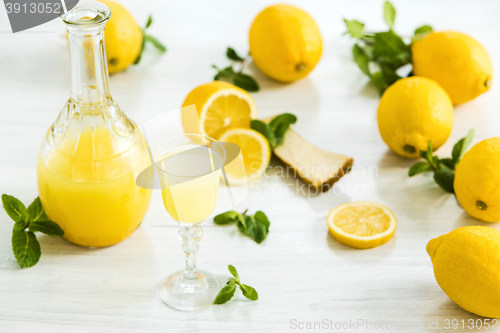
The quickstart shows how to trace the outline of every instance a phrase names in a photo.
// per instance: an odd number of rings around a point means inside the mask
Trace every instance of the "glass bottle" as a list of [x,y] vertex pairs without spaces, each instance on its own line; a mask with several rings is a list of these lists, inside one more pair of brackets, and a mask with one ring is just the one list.
[[104,41],[104,28],[111,15],[109,8],[100,2],[92,1],[81,1],[76,7],[62,16],[68,32],[71,69],[71,96],[54,123],[49,129],[42,143],[37,166],[37,175],[39,195],[47,216],[61,226],[65,232],[64,237],[75,244],[91,247],[101,247],[115,244],[130,236],[140,224],[147,211],[153,190],[142,188],[136,185],[136,176],[151,163],[150,157],[145,140],[135,123],[128,119],[112,99],[108,89],[108,74]]

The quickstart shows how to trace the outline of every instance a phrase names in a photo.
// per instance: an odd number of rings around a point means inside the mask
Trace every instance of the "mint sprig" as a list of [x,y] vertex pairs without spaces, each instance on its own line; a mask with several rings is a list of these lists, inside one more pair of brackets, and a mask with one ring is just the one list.
[[267,217],[262,211],[258,211],[253,215],[246,215],[247,210],[241,214],[235,211],[230,211],[217,215],[214,219],[214,223],[220,225],[225,225],[233,223],[236,223],[240,231],[251,238],[257,243],[259,244],[263,242],[267,236],[269,232],[270,222]]
[[451,193],[455,193],[453,188],[456,166],[472,141],[474,134],[474,130],[470,130],[467,135],[456,143],[453,149],[451,158],[439,158],[438,156],[434,156],[433,153],[431,141],[429,141],[427,151],[420,151],[420,155],[425,161],[418,162],[411,166],[409,170],[408,175],[412,177],[423,172],[433,172],[435,182],[444,190]]
[[254,288],[244,284],[240,283],[239,275],[235,267],[229,264],[228,268],[230,272],[234,278],[230,278],[226,284],[220,291],[214,300],[213,304],[218,305],[226,303],[234,296],[236,290],[236,286],[240,286],[239,287],[242,293],[247,299],[254,301],[258,299],[258,293]]
[[38,196],[27,209],[22,202],[16,198],[6,194],[2,194],[2,204],[7,214],[11,217],[14,222],[12,237],[12,249],[15,257],[20,267],[25,268],[34,266],[39,261],[41,254],[40,245],[36,237],[35,232],[41,232],[53,236],[63,236],[64,232],[58,224],[48,219],[45,213]]
[[256,80],[251,76],[242,72],[244,71],[249,55],[245,57],[240,56],[232,47],[228,47],[226,51],[226,56],[234,62],[239,63],[239,69],[237,70],[233,69],[233,64],[227,67],[220,69],[216,65],[212,65],[213,68],[217,70],[217,74],[214,76],[214,80],[226,81],[235,85],[247,91],[251,92],[255,92],[259,90],[259,86]]
[[402,77],[398,71],[401,67],[411,64],[412,58],[410,44],[416,42],[432,31],[432,27],[427,24],[415,30],[414,35],[409,43],[406,43],[401,36],[395,33],[393,29],[396,17],[396,10],[390,2],[385,1],[383,15],[389,30],[382,32],[366,32],[364,23],[357,20],[344,20],[347,30],[345,33],[356,39],[356,44],[353,46],[352,53],[354,60],[362,72],[369,77],[371,82],[377,89],[381,95],[389,86]]
[[272,150],[273,150],[283,144],[284,140],[285,134],[289,127],[297,121],[297,117],[294,115],[289,113],[285,113],[275,117],[268,123],[255,119],[251,121],[250,127],[255,130],[261,133],[267,139]]
[[134,65],[138,64],[141,60],[143,52],[145,48],[146,42],[148,42],[152,44],[156,49],[162,53],[166,52],[166,48],[159,40],[152,36],[146,33],[146,30],[151,26],[153,22],[152,15],[149,15],[148,19],[145,26],[141,30],[143,38],[142,37],[142,42],[141,49],[137,57],[134,62]]

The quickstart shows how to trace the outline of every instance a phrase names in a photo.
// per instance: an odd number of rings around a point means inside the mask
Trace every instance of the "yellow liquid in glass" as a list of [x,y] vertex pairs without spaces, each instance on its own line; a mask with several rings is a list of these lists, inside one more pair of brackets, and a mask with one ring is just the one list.
[[[159,173],[162,186],[162,196],[164,205],[170,216],[179,222],[186,223],[195,223],[202,222],[210,216],[215,208],[217,201],[218,188],[221,171],[219,167],[221,163],[221,158],[216,152],[206,146],[198,145],[188,145],[171,152],[167,153],[156,159],[162,170]],[[201,175],[196,177],[192,175]]]
[[[111,134],[104,128],[83,130],[74,140],[64,140],[62,146],[38,159],[37,172],[39,195],[47,216],[61,226],[65,232],[64,237],[70,241],[79,245],[91,247],[101,247],[115,244],[130,236],[140,224],[146,213],[150,202],[152,190],[138,187],[135,182],[134,167],[139,167],[137,163],[147,163],[149,156],[145,143],[141,140],[119,156],[114,151],[119,151],[115,141],[103,139]],[[94,156],[100,156],[95,161]]]

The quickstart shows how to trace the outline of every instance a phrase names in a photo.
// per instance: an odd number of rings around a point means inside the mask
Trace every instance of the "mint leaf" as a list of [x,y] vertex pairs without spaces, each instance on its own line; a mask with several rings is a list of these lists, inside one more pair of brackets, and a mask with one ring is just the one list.
[[228,268],[230,272],[234,277],[237,283],[239,282],[239,276],[237,271],[235,267],[231,265],[228,265]]
[[376,62],[384,63],[394,70],[406,64],[411,62],[411,55],[409,47],[404,42],[400,36],[396,35],[393,31],[383,32],[374,34],[373,57]]
[[218,215],[214,217],[214,223],[219,225],[223,225],[232,223],[237,221],[239,217],[240,214],[235,211],[229,211]]
[[258,299],[258,295],[257,291],[253,288],[247,285],[240,283],[238,274],[235,267],[231,265],[228,265],[228,269],[235,278],[236,279],[230,278],[226,285],[222,288],[214,300],[213,304],[223,304],[229,301],[234,295],[236,289],[236,285],[238,285],[243,295],[248,299],[254,301]]
[[141,29],[142,35],[142,42],[139,54],[136,58],[133,63],[135,65],[139,64],[142,58],[143,50],[144,52],[146,42],[152,43],[154,47],[162,53],[166,52],[166,47],[158,40],[154,37],[150,35],[146,34],[146,30],[151,26],[153,22],[152,15],[149,15],[148,19],[143,29]]
[[352,53],[354,60],[363,73],[369,76],[370,76],[369,63],[369,59],[368,57],[363,50],[358,44],[355,44],[352,49]]
[[259,244],[263,242],[267,236],[269,232],[269,228],[270,224],[266,216],[263,212],[259,211],[253,216],[247,215],[243,216],[244,220],[244,226],[240,221],[238,224],[239,229],[244,233],[252,238],[256,242]]
[[45,221],[49,220],[44,211],[39,197],[37,197],[29,206],[27,210],[29,215],[29,221],[32,222],[41,221]]
[[272,150],[276,142],[275,141],[274,134],[269,125],[260,120],[256,119],[252,119],[250,124],[250,128],[255,130],[263,135],[267,140]]
[[146,29],[150,27],[153,22],[152,17],[152,15],[149,15],[147,22],[145,26]]
[[27,223],[29,216],[28,212],[25,206],[21,201],[14,197],[6,194],[2,194],[2,200],[3,206],[6,212],[12,220],[17,223]]
[[234,279],[230,279],[230,281],[220,290],[213,303],[213,304],[218,305],[226,303],[233,297],[236,289],[235,281]]
[[233,48],[229,47],[228,47],[226,52],[226,56],[231,60],[235,61],[239,61],[240,62],[244,60],[244,58],[238,55],[236,51]]
[[414,35],[416,35],[424,33],[428,33],[433,31],[433,28],[429,25],[424,25],[418,28],[414,31]]
[[396,11],[392,4],[388,1],[387,0],[384,4],[384,20],[387,24],[392,31],[396,15]]
[[48,220],[44,221],[38,221],[30,222],[29,227],[29,231],[34,232],[41,232],[48,235],[53,236],[63,236],[64,232],[62,228],[56,223],[52,221]]
[[472,141],[474,137],[475,132],[472,128],[466,136],[457,142],[454,147],[452,153],[452,159],[455,165],[458,164],[458,163]]
[[149,42],[154,45],[156,49],[160,51],[162,53],[166,52],[167,49],[166,48],[162,43],[152,36],[150,35],[144,35],[144,38],[146,42]]
[[372,83],[376,88],[381,96],[383,93],[388,87],[381,72],[376,72],[371,75],[370,80]]
[[429,140],[426,153],[427,160],[431,163],[436,164],[434,159],[433,152],[432,144],[430,140]]
[[257,291],[253,288],[249,286],[244,284],[240,284],[239,286],[242,293],[246,298],[253,301],[258,300],[258,295]]
[[434,174],[434,179],[439,186],[444,190],[451,193],[454,193],[453,182],[454,184],[454,172],[447,167],[443,164],[438,164],[438,169]]
[[214,80],[224,80],[228,81],[231,80],[235,73],[233,68],[232,65],[227,67],[223,69],[222,70],[217,67],[214,65],[211,66],[216,69],[219,72],[215,75]]
[[13,230],[12,237],[12,247],[14,255],[20,267],[25,268],[34,266],[39,260],[41,253],[40,245],[35,236],[33,232],[21,230]]
[[444,159],[439,159],[438,162],[444,165],[452,170],[455,170],[455,164],[453,160],[454,159],[448,158],[442,158]]
[[467,135],[456,143],[453,149],[451,158],[440,158],[437,156],[433,155],[432,143],[429,141],[427,146],[427,150],[420,150],[420,156],[427,161],[425,162],[419,162],[415,164],[410,168],[409,173],[410,177],[419,173],[427,171],[433,171],[434,175],[433,177],[436,183],[444,190],[451,193],[454,193],[454,179],[456,166],[472,140],[474,135],[474,130],[470,130]]
[[433,29],[431,26],[427,25],[423,25],[415,30],[414,35],[412,38],[412,43],[413,43],[422,39],[427,35],[433,31]]
[[297,119],[295,115],[289,113],[285,113],[275,117],[270,121],[269,126],[274,135],[275,140],[273,149],[279,146],[284,143],[284,137],[286,132],[290,126],[292,124],[296,123]]
[[255,213],[255,215],[238,214],[237,212],[233,211],[228,211],[228,212],[217,215],[214,219],[215,224],[222,225],[237,222],[237,226],[240,231],[251,238],[258,243],[260,243],[266,238],[269,231],[270,223],[266,216],[263,212],[259,211]]
[[421,161],[423,162],[418,162],[412,165],[410,168],[408,173],[409,177],[411,177],[420,173],[433,170],[429,163],[425,161]]
[[259,86],[257,82],[256,82],[254,78],[246,74],[240,73],[236,73],[233,78],[233,84],[249,92],[255,92],[259,91]]
[[347,33],[348,33],[354,38],[358,38],[360,39],[364,37],[364,24],[356,20],[348,20],[344,19],[347,29]]

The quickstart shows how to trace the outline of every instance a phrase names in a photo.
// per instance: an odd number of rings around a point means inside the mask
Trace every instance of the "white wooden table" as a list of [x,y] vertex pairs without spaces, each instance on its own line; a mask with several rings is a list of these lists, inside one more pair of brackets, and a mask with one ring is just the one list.
[[[207,220],[197,265],[214,273],[224,282],[228,277],[227,264],[235,264],[244,282],[258,289],[260,300],[252,303],[240,296],[224,306],[214,306],[200,312],[186,313],[167,308],[157,297],[156,290],[161,279],[184,266],[175,224],[163,208],[160,192],[154,193],[149,211],[141,227],[127,240],[117,246],[96,250],[78,247],[62,239],[39,235],[43,256],[34,268],[20,269],[11,252],[12,222],[2,209],[0,213],[0,332],[269,332],[300,331],[294,324],[326,320],[341,323],[359,320],[400,322],[438,322],[441,330],[445,319],[480,319],[455,305],[437,285],[425,247],[430,239],[465,225],[486,225],[499,228],[499,224],[487,224],[469,217],[459,206],[453,196],[439,189],[429,175],[407,178],[407,171],[413,161],[402,159],[390,152],[379,136],[376,122],[377,94],[350,58],[351,41],[344,36],[343,17],[361,19],[372,29],[383,29],[382,1],[292,1],[311,13],[320,26],[324,40],[324,54],[316,69],[305,79],[286,85],[271,81],[251,67],[262,87],[260,92],[253,94],[262,118],[285,110],[296,114],[299,120],[295,127],[307,140],[325,149],[354,157],[355,169],[337,184],[334,190],[319,196],[309,196],[295,192],[298,187],[293,178],[272,177],[276,170],[272,166],[249,198],[249,211],[264,210],[272,224],[267,240],[259,245],[239,233],[235,226],[220,227]],[[112,95],[126,113],[138,123],[179,107],[187,93],[197,85],[210,81],[214,74],[211,64],[226,65],[225,47],[232,46],[242,53],[247,51],[247,33],[251,21],[258,11],[274,1],[130,1],[124,1],[142,26],[150,12],[155,15],[151,33],[167,44],[168,52],[161,58],[150,48],[140,64],[110,78]],[[69,96],[69,60],[61,22],[57,20],[20,34],[0,33],[0,191],[18,197],[28,205],[37,195],[35,166],[41,139]],[[393,1],[398,11],[396,30],[409,35],[419,25],[430,22],[437,30],[452,29],[466,32],[477,39],[487,48],[496,68],[500,67],[500,43],[499,0]],[[337,243],[327,232],[326,215],[330,209],[341,203],[356,200],[372,200],[388,205],[398,217],[398,227],[392,240],[383,246],[369,250],[355,250]],[[454,129],[449,140],[438,152],[443,156],[449,154],[454,143],[471,128],[476,128],[475,142],[500,134],[500,85],[495,83],[489,92],[473,101],[456,108]],[[326,329],[317,331],[358,332],[374,331],[361,324],[358,328]],[[5,11],[0,10],[0,30],[8,30]],[[423,328],[413,332],[437,331]]]

